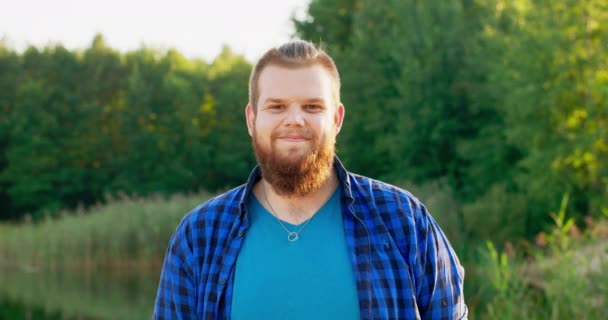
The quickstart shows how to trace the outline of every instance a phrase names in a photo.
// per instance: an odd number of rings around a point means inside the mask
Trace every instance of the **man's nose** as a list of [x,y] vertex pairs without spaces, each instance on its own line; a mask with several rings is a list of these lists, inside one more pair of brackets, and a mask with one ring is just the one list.
[[293,105],[289,106],[289,107],[285,121],[286,126],[287,125],[291,125],[302,126],[304,123],[303,112],[300,107],[299,105]]

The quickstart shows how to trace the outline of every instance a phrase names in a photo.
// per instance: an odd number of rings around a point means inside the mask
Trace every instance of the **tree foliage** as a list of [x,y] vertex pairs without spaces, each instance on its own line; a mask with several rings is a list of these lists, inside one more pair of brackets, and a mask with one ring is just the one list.
[[246,90],[250,64],[227,48],[211,63],[199,60],[188,60],[175,50],[163,52],[146,48],[122,54],[108,47],[99,34],[88,49],[81,52],[67,50],[59,45],[40,49],[31,47],[20,55],[4,45],[0,46],[0,180],[0,218],[16,218],[28,212],[37,217],[45,211],[52,212],[81,204],[88,205],[103,200],[105,196],[120,193],[145,195],[153,193],[169,194],[195,191],[200,189],[215,190],[242,182],[251,168],[253,156],[248,148],[249,138],[244,127],[243,110],[247,94]]
[[[347,116],[338,148],[341,156],[352,170],[398,183],[409,181],[419,185],[445,180],[461,205],[453,214],[459,215],[459,229],[473,238],[503,241],[518,236],[530,236],[550,225],[550,213],[556,209],[564,192],[573,195],[572,209],[575,215],[599,215],[607,206],[608,190],[606,114],[608,110],[605,60],[608,19],[605,2],[572,0],[564,2],[480,0],[414,1],[318,0],[310,3],[308,17],[295,22],[298,37],[323,41],[336,58],[342,77],[342,99],[347,109]],[[336,13],[343,8],[349,8],[348,18]]]

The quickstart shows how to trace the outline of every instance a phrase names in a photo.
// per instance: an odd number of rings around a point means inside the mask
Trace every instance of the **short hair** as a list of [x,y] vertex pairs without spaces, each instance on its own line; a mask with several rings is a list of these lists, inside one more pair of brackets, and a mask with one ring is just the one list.
[[269,50],[261,57],[253,68],[249,82],[249,102],[253,107],[254,111],[257,112],[257,104],[259,97],[259,78],[261,73],[265,67],[272,65],[293,69],[308,67],[315,65],[319,65],[328,71],[333,81],[333,86],[332,91],[336,106],[340,101],[340,77],[336,66],[333,60],[320,46],[316,46],[310,42],[302,40],[293,40],[284,44],[277,48],[273,48]]

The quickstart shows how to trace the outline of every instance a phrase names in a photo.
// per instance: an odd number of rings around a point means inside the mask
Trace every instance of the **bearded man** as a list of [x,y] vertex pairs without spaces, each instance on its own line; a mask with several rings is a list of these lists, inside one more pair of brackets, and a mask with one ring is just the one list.
[[335,142],[344,118],[345,109],[340,100],[340,78],[333,60],[324,51],[305,41],[295,40],[266,52],[253,69],[249,85],[249,102],[244,113],[258,163],[245,184],[205,202],[184,217],[170,241],[162,271],[154,313],[156,319],[467,319],[467,310],[463,296],[464,271],[446,237],[421,203],[407,191],[385,183],[348,172],[335,155]]

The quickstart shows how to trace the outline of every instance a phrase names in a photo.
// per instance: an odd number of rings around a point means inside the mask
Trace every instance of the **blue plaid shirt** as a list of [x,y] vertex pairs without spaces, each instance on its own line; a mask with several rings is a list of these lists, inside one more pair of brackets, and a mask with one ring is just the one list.
[[[337,157],[334,164],[342,190],[342,205],[345,235],[356,279],[361,319],[467,319],[467,310],[463,296],[464,271],[444,234],[422,204],[408,192],[393,186],[368,178],[347,172]],[[245,202],[253,186],[261,177],[259,168],[254,168],[246,184],[218,196],[202,204],[186,215],[171,238],[164,263],[155,304],[154,319],[230,319],[235,263],[249,224]]]

